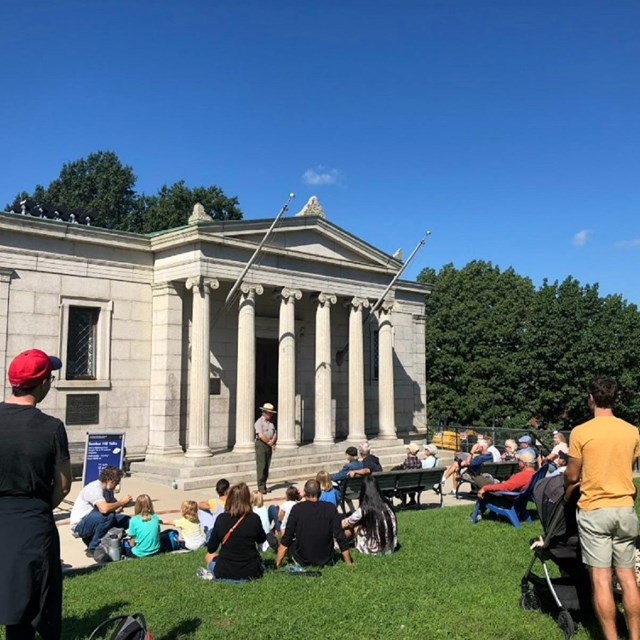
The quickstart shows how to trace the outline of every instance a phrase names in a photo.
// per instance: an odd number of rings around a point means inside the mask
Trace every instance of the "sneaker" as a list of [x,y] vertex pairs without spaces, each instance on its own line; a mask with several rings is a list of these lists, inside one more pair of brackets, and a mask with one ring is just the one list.
[[89,558],[94,558],[94,555],[95,549],[91,549],[87,548],[85,551],[85,556]]
[[444,486],[439,483],[437,483],[433,485],[433,489],[436,494],[440,494],[441,492],[441,487],[443,487]]
[[213,580],[213,575],[207,568],[203,567],[199,567],[196,571],[196,576],[201,579],[210,581]]
[[277,552],[279,544],[277,539],[275,535],[269,532],[266,536],[268,545],[272,551]]

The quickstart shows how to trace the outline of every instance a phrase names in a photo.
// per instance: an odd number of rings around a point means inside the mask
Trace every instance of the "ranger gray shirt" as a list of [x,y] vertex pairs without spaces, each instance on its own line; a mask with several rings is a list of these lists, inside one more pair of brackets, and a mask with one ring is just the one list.
[[261,416],[255,423],[255,430],[256,436],[262,434],[267,437],[267,439],[271,440],[276,432],[275,427],[273,423]]

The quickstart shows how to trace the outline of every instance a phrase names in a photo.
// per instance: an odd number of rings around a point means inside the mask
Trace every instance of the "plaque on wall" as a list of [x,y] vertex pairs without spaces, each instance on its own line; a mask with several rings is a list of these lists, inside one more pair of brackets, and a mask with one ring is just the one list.
[[210,378],[209,393],[211,395],[221,395],[221,378]]
[[82,425],[99,424],[99,394],[68,394],[66,398],[66,419],[65,421],[67,425]]

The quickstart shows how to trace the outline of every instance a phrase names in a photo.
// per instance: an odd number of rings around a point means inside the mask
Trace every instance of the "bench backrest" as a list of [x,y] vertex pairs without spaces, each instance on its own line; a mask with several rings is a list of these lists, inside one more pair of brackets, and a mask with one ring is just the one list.
[[487,473],[499,481],[505,480],[518,470],[518,462],[488,462],[483,464],[480,466],[479,473],[482,474]]

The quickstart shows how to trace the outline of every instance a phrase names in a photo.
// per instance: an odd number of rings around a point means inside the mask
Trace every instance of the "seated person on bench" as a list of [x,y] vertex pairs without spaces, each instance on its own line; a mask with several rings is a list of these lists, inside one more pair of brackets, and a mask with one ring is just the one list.
[[[457,452],[453,463],[445,470],[441,483],[444,486],[446,479],[453,475],[462,476],[466,473],[473,477],[477,474],[481,465],[485,462],[493,462],[493,455],[488,450],[488,446],[486,441],[483,439],[477,442],[472,448],[470,453]],[[460,477],[454,481],[454,491],[451,493],[455,493],[455,489],[460,483]]]
[[355,446],[351,446],[346,449],[345,453],[347,461],[339,471],[335,472],[330,475],[332,482],[338,483],[347,478],[350,471],[362,470],[363,464],[358,458],[358,451]]
[[363,467],[358,470],[350,470],[347,477],[351,478],[357,475],[368,475],[372,473],[383,471],[379,458],[371,453],[369,442],[364,442],[358,446],[358,451]]
[[[497,482],[490,478],[481,475],[474,478],[473,482],[479,488],[478,493],[478,498],[484,498],[486,494],[500,491],[521,492],[528,484],[535,472],[536,459],[534,455],[527,451],[517,454],[518,466],[518,471],[513,474],[506,480],[502,482]],[[501,506],[509,507],[513,502],[514,496],[503,496],[491,495],[490,499],[492,503]]]

